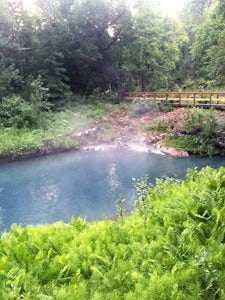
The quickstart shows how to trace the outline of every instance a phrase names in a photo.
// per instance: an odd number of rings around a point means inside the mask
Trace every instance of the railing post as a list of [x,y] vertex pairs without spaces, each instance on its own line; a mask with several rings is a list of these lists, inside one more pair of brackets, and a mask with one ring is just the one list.
[[181,98],[182,94],[180,92],[179,94],[179,105],[181,105]]
[[194,101],[193,105],[195,108],[196,100],[196,94],[194,92],[194,98],[193,102]]
[[210,94],[210,108],[212,104],[212,94]]
[[123,102],[124,98],[124,96],[123,91],[122,93],[121,91],[117,93],[117,98],[114,102],[114,104],[120,104],[118,103]]

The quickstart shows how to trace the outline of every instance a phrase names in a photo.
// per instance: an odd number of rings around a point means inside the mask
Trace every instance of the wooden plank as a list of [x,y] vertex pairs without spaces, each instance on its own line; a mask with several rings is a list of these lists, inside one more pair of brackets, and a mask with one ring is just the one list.
[[192,106],[197,107],[213,107],[220,108],[224,109],[225,105],[225,92],[125,92],[121,94],[123,94],[123,98],[130,101],[137,100],[160,101],[160,102],[164,101],[167,105],[184,107],[188,107]]

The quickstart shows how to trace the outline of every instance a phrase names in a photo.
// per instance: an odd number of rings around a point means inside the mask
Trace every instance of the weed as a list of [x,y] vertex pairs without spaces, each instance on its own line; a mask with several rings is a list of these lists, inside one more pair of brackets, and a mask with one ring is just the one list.
[[134,100],[130,106],[130,111],[129,116],[132,118],[138,117],[138,116],[146,114],[150,114],[155,112],[159,112],[160,110],[159,106],[157,103],[149,101],[150,100]]
[[118,218],[118,222],[119,220],[122,224],[124,221],[124,215],[125,211],[124,207],[125,199],[120,195],[117,201],[116,202],[116,209]]
[[170,127],[167,121],[163,119],[159,119],[155,121],[150,124],[146,125],[144,129],[146,130],[144,131],[149,131],[157,135],[158,134],[164,133],[168,133],[170,131]]
[[222,120],[218,119],[215,111],[211,110],[207,110],[196,108],[192,109],[186,109],[183,114],[183,119],[185,123],[178,133],[177,132],[172,136],[169,137],[161,142],[160,141],[161,145],[174,147],[175,148],[185,150],[191,153],[207,155],[213,155],[221,153],[221,149],[225,149],[225,138],[224,131],[225,127]]
[[148,202],[148,198],[147,195],[149,190],[152,186],[152,184],[148,182],[149,179],[147,174],[144,175],[144,176],[138,179],[134,178],[132,178],[132,183],[135,189],[135,191],[137,195],[137,200],[135,201],[135,205],[137,208],[141,217],[142,215],[144,219],[144,223],[146,223],[147,217],[150,211],[150,206]]

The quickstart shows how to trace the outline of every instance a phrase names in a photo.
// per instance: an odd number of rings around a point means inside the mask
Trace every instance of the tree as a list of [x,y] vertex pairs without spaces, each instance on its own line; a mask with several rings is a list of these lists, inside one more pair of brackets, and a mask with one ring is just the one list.
[[206,64],[205,57],[202,45],[200,48],[199,46],[202,40],[209,38],[203,32],[205,29],[202,28],[210,27],[209,16],[212,10],[216,4],[217,0],[187,0],[181,14],[181,19],[183,20],[188,39],[183,49],[183,58],[181,62],[181,71],[180,73],[181,83],[183,83],[185,87],[190,88],[203,88],[209,84],[209,78],[207,75],[207,71],[205,68]]
[[196,32],[196,39],[193,44],[192,49],[193,57],[198,57],[199,51],[202,55],[200,60],[202,64],[200,69],[202,77],[203,77],[209,80],[211,85],[224,86],[225,76],[225,60],[224,62],[225,54],[225,25],[224,21],[225,13],[225,2],[220,0],[215,8],[213,6],[206,21],[200,26]]
[[[117,84],[119,63],[121,55],[118,51],[119,48],[127,27],[129,24],[130,13],[126,6],[126,2],[119,0],[112,1],[106,0],[83,0],[74,4],[69,25],[73,37],[72,40],[73,46],[66,49],[67,53],[64,57],[68,58],[67,69],[72,81],[72,86],[76,89],[80,88],[82,91],[89,92],[98,87],[102,92],[112,86],[116,86]],[[72,47],[73,51],[68,52]]]
[[135,25],[133,31],[133,37],[132,41],[124,52],[124,56],[125,62],[124,67],[132,74],[135,81],[139,83],[140,89],[143,91],[147,90],[168,89],[172,87],[173,76],[171,76],[171,72],[173,72],[179,59],[181,47],[185,39],[185,35],[181,23],[168,18],[162,14],[154,3],[154,1],[146,1],[144,2],[139,2],[137,11],[135,17]]
[[47,1],[37,0],[36,2],[38,14],[33,16],[32,27],[32,40],[33,52],[32,50],[33,60],[31,66],[30,74],[35,78],[41,75],[45,87],[48,88],[51,100],[56,101],[62,98],[68,94],[70,90],[69,81],[64,64],[64,56],[61,49],[64,44],[64,38],[65,34],[68,30],[66,23],[64,21],[59,9],[59,1],[45,0]]
[[18,61],[18,57],[17,46],[15,39],[15,29],[13,25],[14,23],[13,15],[11,13],[10,7],[8,3],[3,0],[0,0],[0,71],[1,69],[0,76],[0,100],[5,96],[7,96],[14,92],[18,90],[19,86],[21,83],[21,79],[19,75],[19,70],[17,65]]

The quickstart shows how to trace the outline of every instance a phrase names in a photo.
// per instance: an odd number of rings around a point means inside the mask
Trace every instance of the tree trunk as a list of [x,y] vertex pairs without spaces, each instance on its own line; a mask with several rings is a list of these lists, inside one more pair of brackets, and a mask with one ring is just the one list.
[[144,92],[146,91],[146,77],[144,73],[142,73],[141,76],[141,91]]

